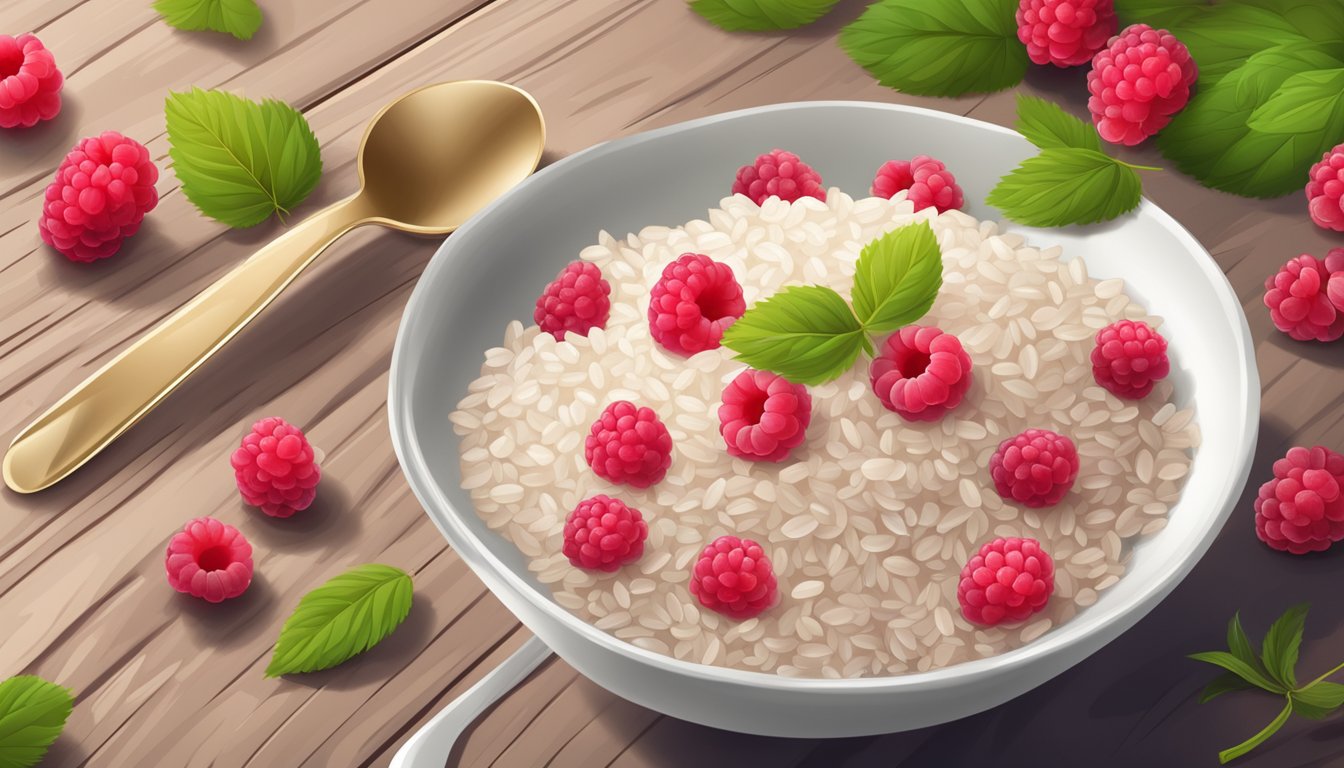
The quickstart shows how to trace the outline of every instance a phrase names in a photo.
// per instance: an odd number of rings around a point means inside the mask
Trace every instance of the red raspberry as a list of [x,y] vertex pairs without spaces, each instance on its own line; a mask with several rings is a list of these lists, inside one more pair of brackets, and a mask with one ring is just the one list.
[[791,451],[803,442],[811,417],[811,399],[805,386],[792,383],[772,372],[746,369],[723,389],[722,404],[718,410],[721,432],[730,455],[751,460],[779,462],[787,458]]
[[63,85],[63,76],[57,67],[53,56],[37,37],[31,34],[22,34],[16,38],[8,35],[0,35],[0,128],[30,127],[41,121],[55,118],[61,110],[60,92]]
[[742,289],[729,266],[715,261],[702,254],[684,253],[666,267],[651,293],[648,316],[652,338],[668,350],[686,356],[719,347],[724,330],[746,312]]
[[583,569],[613,572],[641,557],[648,532],[647,525],[639,511],[603,494],[581,501],[568,517],[563,529],[563,552],[573,565]]
[[561,270],[554,281],[548,284],[537,301],[533,317],[543,332],[552,333],[557,340],[564,341],[565,333],[571,331],[579,335],[586,335],[593,328],[604,328],[610,313],[610,285],[596,265],[588,262],[574,261]]
[[1018,38],[1026,47],[1031,60],[1039,65],[1051,64],[1063,68],[1085,64],[1103,47],[1118,28],[1112,0],[1021,0],[1016,16]]
[[1054,562],[1037,540],[1029,538],[998,538],[983,545],[962,570],[956,594],[963,614],[972,623],[991,626],[1007,621],[1021,621],[1044,609],[1054,589]]
[[881,351],[872,361],[869,371],[872,388],[883,405],[909,421],[936,421],[960,404],[972,381],[972,366],[970,358],[957,337],[932,326],[911,325],[902,328],[888,337]]
[[1266,279],[1264,301],[1277,328],[1296,340],[1334,341],[1344,335],[1344,315],[1331,302],[1329,296],[1330,273],[1323,261],[1312,256],[1304,254],[1289,261],[1275,274]]
[[185,525],[182,531],[173,536],[167,547],[165,566],[169,583],[175,590],[216,603],[240,595],[248,588],[253,576],[252,547],[237,528],[207,516],[192,520]]
[[1309,210],[1312,220],[1320,227],[1344,233],[1344,144],[1340,144],[1325,154],[1321,160],[1311,168],[1305,192],[1309,202]]
[[1071,439],[1048,430],[1029,429],[1016,436],[1003,441],[990,459],[990,473],[999,494],[1007,501],[1014,501],[1031,508],[1054,506],[1069,492],[1079,472],[1080,464],[1078,453]]
[[773,605],[777,597],[777,581],[770,561],[759,544],[754,541],[727,534],[718,538],[705,547],[694,566],[689,589],[703,606],[735,619],[744,620],[758,615]]
[[647,407],[637,407],[632,403],[621,400],[608,405],[591,428],[585,443],[585,459],[597,475],[613,483],[625,483],[638,488],[647,488],[662,480],[671,463],[672,442],[669,432],[653,410]]
[[1121,320],[1098,331],[1091,359],[1095,380],[1101,386],[1121,398],[1142,399],[1152,391],[1155,382],[1166,377],[1171,369],[1166,352],[1167,343],[1164,337],[1145,323],[1131,320]]
[[928,156],[920,155],[909,161],[889,161],[878,170],[872,186],[873,195],[889,199],[902,189],[908,192],[907,196],[916,211],[933,206],[939,213],[960,208],[964,202],[963,191],[942,162]]
[[238,488],[246,502],[273,517],[286,518],[309,507],[314,500],[321,475],[312,446],[301,431],[278,417],[268,417],[257,421],[230,458]]
[[1333,543],[1344,539],[1344,494],[1340,491],[1344,483],[1344,456],[1323,447],[1317,446],[1312,448],[1294,447],[1273,465],[1273,478],[1261,486],[1254,507],[1256,514],[1256,531],[1259,538],[1272,548],[1297,554],[1327,550]]
[[778,197],[787,202],[793,202],[803,197],[812,197],[825,202],[826,194],[820,175],[793,153],[778,149],[758,156],[754,164],[742,166],[738,171],[732,189],[732,193],[746,196],[758,205],[762,205],[770,196]]
[[1335,248],[1328,253],[1323,263],[1329,275],[1327,283],[1327,298],[1336,309],[1338,313],[1344,314],[1344,248]]
[[1188,103],[1191,87],[1198,78],[1198,69],[1186,46],[1165,30],[1156,30],[1144,24],[1135,24],[1125,29],[1095,56],[1087,80],[1090,93],[1089,107],[1099,134],[1105,141],[1133,146],[1158,132]]
[[145,214],[156,206],[158,198],[154,185],[159,174],[144,145],[109,130],[98,136],[82,140],[65,158],[45,192],[45,200],[39,226],[42,239],[72,261],[91,262],[116,254],[124,239],[137,232]]

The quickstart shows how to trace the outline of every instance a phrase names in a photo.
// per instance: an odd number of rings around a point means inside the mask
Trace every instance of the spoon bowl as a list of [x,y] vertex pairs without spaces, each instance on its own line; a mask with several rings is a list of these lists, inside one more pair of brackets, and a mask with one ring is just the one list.
[[[363,188],[359,198],[375,223],[420,234],[445,234],[457,228],[475,213],[533,171],[540,159],[545,131],[539,107],[528,93],[507,84],[487,81],[461,81],[431,85],[411,92],[384,108],[371,122],[362,141],[358,165]],[[481,148],[489,147],[491,152],[482,154]]]
[[356,226],[375,224],[420,234],[445,234],[457,229],[485,205],[528,176],[540,161],[546,135],[539,107],[529,94],[509,84],[486,81],[459,81],[426,86],[403,96],[377,113],[365,135],[358,158],[361,191],[308,217],[267,245],[178,310],[66,395],[16,436],[3,460],[4,483],[18,493],[32,493],[55,484],[88,461],[145,415],[284,290],[328,245]]

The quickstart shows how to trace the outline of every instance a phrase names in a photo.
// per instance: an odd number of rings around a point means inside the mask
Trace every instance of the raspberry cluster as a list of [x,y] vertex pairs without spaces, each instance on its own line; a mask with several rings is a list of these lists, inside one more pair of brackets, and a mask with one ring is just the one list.
[[145,215],[157,205],[158,197],[155,189],[158,173],[145,146],[118,133],[109,131],[83,140],[70,151],[57,170],[54,180],[46,189],[39,227],[42,240],[73,261],[92,262],[116,254],[125,239],[137,232]]
[[870,365],[869,371],[872,388],[883,405],[909,421],[936,421],[960,404],[971,384],[972,378],[971,360],[958,338],[935,327],[912,325],[901,328],[890,336]]
[[820,175],[795,154],[781,149],[775,149],[757,157],[754,163],[740,167],[732,187],[732,193],[746,196],[758,205],[762,205],[769,197],[777,197],[786,202],[793,202],[803,197],[811,197],[825,202],[826,194]]
[[1129,399],[1142,399],[1151,392],[1156,381],[1166,377],[1170,371],[1170,363],[1166,352],[1167,343],[1164,337],[1145,323],[1131,320],[1121,320],[1098,331],[1091,359],[1094,377],[1098,384],[1119,397]]
[[567,332],[573,332],[581,336],[586,335],[592,328],[604,328],[610,314],[610,284],[603,278],[601,270],[594,264],[582,261],[574,261],[563,268],[554,280],[546,286],[536,303],[533,318],[543,332],[549,333],[562,342]]
[[314,450],[301,430],[278,417],[268,417],[257,421],[230,458],[239,491],[246,502],[273,517],[286,518],[308,508],[314,500],[321,472],[316,460]]
[[648,527],[640,512],[621,501],[604,495],[597,495],[580,502],[567,518],[562,532],[563,552],[573,565],[588,570],[613,572],[641,557],[648,532]]
[[652,288],[647,314],[653,339],[671,352],[687,356],[719,347],[724,330],[746,312],[742,289],[729,266],[697,253],[684,253],[665,267],[661,277]]
[[985,544],[967,563],[961,572],[957,590],[957,598],[966,619],[980,625],[991,626],[1010,621],[1021,621],[1044,609],[1054,589],[1054,562],[1037,540],[1029,538],[999,538]]
[[1019,40],[1026,46],[1029,57],[1036,64],[1069,67],[1085,64],[1104,47],[1118,26],[1112,0],[1021,0],[1016,15]]
[[990,460],[990,473],[998,492],[1005,500],[1033,508],[1052,506],[1058,503],[1070,490],[1080,470],[1080,459],[1076,448],[1069,438],[1051,431],[1042,429],[1028,429],[1020,434],[1003,441]]
[[630,485],[637,488],[647,488],[662,480],[671,464],[672,440],[666,427],[653,410],[647,407],[638,407],[628,401],[618,400],[607,406],[593,424],[585,442],[585,460],[597,475],[613,483]]
[[1089,107],[1100,136],[1108,142],[1135,146],[1163,129],[1188,102],[1191,89],[1198,77],[1198,69],[1186,46],[1165,30],[1156,30],[1144,24],[1135,24],[1125,29],[1094,57],[1087,81],[1090,94]]
[[1344,335],[1344,304],[1338,301],[1344,297],[1344,249],[1333,249],[1324,260],[1305,254],[1291,259],[1277,272],[1266,279],[1264,301],[1277,328],[1296,340],[1334,341]]
[[1344,456],[1323,447],[1318,446],[1311,448],[1295,447],[1273,465],[1273,478],[1261,486],[1254,504],[1257,536],[1271,548],[1296,554],[1323,551],[1344,537]]
[[60,92],[63,85],[63,75],[57,67],[53,55],[35,35],[23,34],[16,37],[0,34],[0,128],[31,127],[42,121],[57,117],[61,108]]
[[777,598],[777,580],[770,561],[759,544],[754,541],[727,534],[718,538],[705,547],[694,565],[689,589],[703,606],[735,619],[747,619],[758,615],[773,605]]
[[165,564],[169,584],[178,591],[216,603],[242,594],[248,587],[253,577],[252,547],[238,529],[211,517],[201,517],[190,521],[168,542]]
[[1310,216],[1317,225],[1323,228],[1344,233],[1344,144],[1340,144],[1326,153],[1321,160],[1310,169],[1309,178],[1305,191],[1308,199]]
[[939,213],[960,208],[964,202],[964,194],[954,177],[941,161],[924,155],[919,155],[908,161],[889,161],[879,168],[872,185],[872,194],[889,199],[902,190],[907,192],[907,197],[916,211],[932,207]]
[[724,389],[718,413],[720,431],[730,455],[755,461],[780,462],[787,458],[792,451],[804,441],[811,418],[811,398],[804,386],[792,383],[772,372],[747,369],[734,378]]

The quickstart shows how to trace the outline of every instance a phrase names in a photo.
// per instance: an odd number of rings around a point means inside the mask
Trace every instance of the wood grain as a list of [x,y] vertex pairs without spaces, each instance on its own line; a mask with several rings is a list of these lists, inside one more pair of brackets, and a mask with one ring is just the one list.
[[[112,448],[61,486],[35,496],[0,495],[0,675],[33,672],[74,688],[78,705],[50,760],[53,765],[383,765],[412,730],[521,643],[526,634],[438,537],[405,486],[391,449],[384,415],[387,367],[399,312],[436,243],[393,233],[360,231],[339,244],[217,358]],[[846,1],[817,26],[791,35],[730,35],[711,28],[670,0],[452,0],[436,3],[354,0],[267,3],[264,30],[250,43],[170,30],[141,1],[22,1],[0,4],[0,27],[37,29],[69,76],[62,119],[0,145],[0,431],[8,435],[126,344],[282,229],[278,223],[234,233],[198,216],[165,172],[160,206],[121,256],[100,265],[71,265],[40,246],[34,221],[45,179],[74,138],[112,127],[142,140],[167,168],[161,109],[164,91],[198,85],[286,99],[305,110],[322,144],[327,174],[299,216],[354,189],[353,156],[365,122],[384,102],[410,87],[441,80],[483,76],[515,82],[535,94],[548,117],[550,160],[608,138],[730,109],[795,99],[856,98],[919,104],[1010,125],[1013,94],[940,101],[908,98],[878,87],[837,49],[833,35],[864,4]],[[1273,717],[1273,703],[1243,695],[1196,707],[1192,697],[1209,673],[1182,659],[1185,652],[1219,646],[1223,621],[1240,606],[1258,629],[1290,601],[1316,598],[1303,663],[1306,669],[1328,669],[1344,642],[1344,611],[1334,591],[1344,567],[1341,557],[1296,560],[1269,553],[1249,535],[1249,495],[1212,552],[1174,596],[1129,634],[1069,673],[1004,707],[943,727],[878,738],[822,742],[745,737],[671,720],[616,699],[553,661],[479,722],[454,756],[462,765],[976,765],[1003,754],[1043,753],[1060,765],[1202,764]],[[1191,229],[1223,265],[1251,320],[1264,381],[1264,414],[1256,477],[1292,443],[1344,445],[1341,347],[1298,345],[1273,332],[1259,303],[1263,276],[1291,255],[1343,245],[1307,224],[1301,200],[1247,201],[1203,190],[1175,173],[1148,176],[1147,193]],[[350,565],[370,560],[399,565],[416,577],[416,605],[406,626],[370,654],[338,670],[279,681],[261,677],[279,626],[303,592]],[[272,522],[239,504],[225,457],[253,418],[277,413],[303,426],[327,454],[318,505],[302,518]],[[243,599],[211,607],[170,592],[162,578],[162,547],[174,528],[202,513],[239,525],[257,547],[258,580]],[[1327,766],[1344,759],[1344,727],[1336,721],[1295,724],[1246,766]],[[1022,88],[1080,106],[1080,75],[1036,72]],[[1132,157],[1162,163],[1150,150]]]

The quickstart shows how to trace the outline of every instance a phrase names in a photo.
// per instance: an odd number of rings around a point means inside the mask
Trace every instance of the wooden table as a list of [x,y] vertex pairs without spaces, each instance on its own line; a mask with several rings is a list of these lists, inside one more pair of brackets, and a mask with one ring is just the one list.
[[[437,242],[372,230],[348,237],[186,385],[105,453],[62,485],[34,496],[0,496],[0,675],[36,673],[74,689],[76,710],[48,759],[56,766],[384,766],[409,733],[518,646],[528,635],[442,541],[406,487],[390,446],[384,407],[392,339],[407,296]],[[3,0],[0,32],[37,31],[67,75],[63,115],[50,125],[0,136],[0,436],[8,439],[39,410],[283,228],[275,223],[233,232],[196,214],[168,169],[158,183],[162,201],[120,256],[97,265],[70,264],[40,244],[36,223],[43,187],[76,138],[115,128],[147,144],[162,169],[169,166],[161,105],[167,92],[198,86],[286,100],[306,112],[322,144],[327,173],[299,217],[354,189],[352,161],[363,127],[380,105],[409,88],[443,79],[490,78],[514,82],[536,95],[548,118],[548,161],[609,138],[708,114],[786,100],[847,98],[919,104],[1010,125],[1013,94],[940,101],[905,97],[878,86],[836,47],[835,34],[864,4],[847,0],[815,27],[790,35],[726,34],[698,20],[677,0],[263,0],[266,22],[252,42],[169,29],[142,0]],[[480,721],[458,752],[461,765],[654,766],[1016,765],[1038,754],[1046,765],[1214,765],[1216,752],[1254,733],[1278,711],[1272,698],[1240,693],[1200,706],[1194,696],[1213,673],[1183,654],[1221,647],[1224,623],[1239,607],[1255,635],[1290,602],[1313,599],[1302,668],[1316,674],[1344,657],[1344,551],[1301,560],[1269,551],[1254,539],[1249,490],[1213,550],[1173,596],[1123,638],[1041,689],[980,716],[914,733],[826,742],[741,736],[676,721],[616,699],[554,661]],[[1344,445],[1344,347],[1295,343],[1274,331],[1260,302],[1263,277],[1291,256],[1344,244],[1310,225],[1299,196],[1263,203],[1214,193],[1175,173],[1146,174],[1148,195],[1192,229],[1228,273],[1249,315],[1264,383],[1264,412],[1252,487],[1291,444]],[[304,592],[349,566],[371,560],[401,566],[416,577],[416,604],[404,627],[368,655],[329,672],[273,681],[262,674],[281,623]],[[275,413],[301,425],[327,453],[316,508],[290,521],[273,521],[240,504],[226,458],[252,420]],[[215,607],[170,591],[163,577],[163,545],[184,520],[208,513],[240,527],[256,546],[257,579],[245,597]],[[1344,718],[1292,722],[1245,766],[1338,766],[1344,763]],[[1082,73],[1036,72],[1021,89],[1082,106]],[[1154,150],[1131,156],[1162,165]]]

